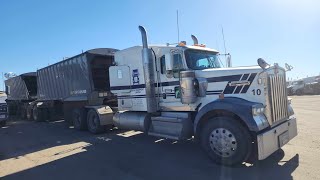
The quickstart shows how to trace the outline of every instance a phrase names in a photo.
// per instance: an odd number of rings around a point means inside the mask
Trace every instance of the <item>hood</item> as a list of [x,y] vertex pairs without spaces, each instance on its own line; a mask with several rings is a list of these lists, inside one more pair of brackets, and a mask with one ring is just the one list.
[[[254,80],[258,75],[259,73],[263,72],[263,68],[262,70],[259,66],[248,66],[246,67],[221,68],[213,69],[195,70],[195,74],[197,78],[206,78],[208,82],[208,92],[212,94],[219,94],[223,92],[225,94],[235,94],[233,93],[239,94],[246,93],[249,89]],[[234,84],[232,83],[236,84],[238,85],[232,85]]]
[[237,81],[244,80],[248,79],[251,74],[255,74],[255,75],[263,71],[259,66],[245,66],[247,67],[243,67],[223,68],[209,69],[199,70],[195,70],[196,77],[212,78],[210,77],[219,78],[220,76],[220,80],[231,81]]

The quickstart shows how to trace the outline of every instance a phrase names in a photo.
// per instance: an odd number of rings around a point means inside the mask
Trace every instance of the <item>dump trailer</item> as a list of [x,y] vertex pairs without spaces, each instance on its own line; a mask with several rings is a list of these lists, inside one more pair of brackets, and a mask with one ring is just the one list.
[[100,126],[94,126],[97,128],[91,128],[90,130],[95,133],[102,131],[104,126],[112,124],[112,121],[105,120],[105,112],[109,111],[105,108],[105,104],[116,106],[117,101],[110,91],[109,78],[109,67],[114,64],[114,54],[117,50],[115,49],[101,48],[99,49],[93,49],[82,53],[78,55],[41,69],[37,70],[38,91],[37,100],[33,107],[33,119],[37,121],[46,120],[55,120],[63,117],[69,123],[74,125],[76,129],[87,129],[87,114],[91,117],[99,116],[100,121],[95,123]]
[[7,97],[7,103],[8,107],[9,115],[17,115],[24,119],[25,118],[27,117],[27,109],[30,103],[36,100],[37,96],[37,81],[36,74],[35,72],[31,72],[29,73],[21,74],[21,75],[7,79],[5,82],[5,85]]
[[141,131],[149,135],[176,140],[185,140],[194,138],[214,162],[226,165],[234,165],[253,159],[263,160],[286,144],[297,135],[297,125],[295,115],[287,96],[286,83],[286,70],[277,64],[271,65],[259,57],[258,66],[238,67],[222,67],[219,58],[219,52],[199,43],[197,38],[192,35],[193,43],[187,46],[185,42],[174,45],[149,46],[145,29],[139,26],[142,38],[142,46],[135,46],[123,50],[107,49],[94,49],[37,71],[38,85],[38,98],[33,109],[34,120],[44,119],[60,111],[64,116],[66,121],[73,125],[77,129],[87,129],[93,133],[102,132],[105,126],[115,126],[121,129]]

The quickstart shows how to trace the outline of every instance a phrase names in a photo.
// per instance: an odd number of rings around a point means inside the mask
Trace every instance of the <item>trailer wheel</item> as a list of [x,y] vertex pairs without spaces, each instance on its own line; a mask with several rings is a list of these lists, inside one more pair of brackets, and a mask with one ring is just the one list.
[[247,160],[251,153],[252,147],[252,142],[251,137],[247,129],[235,119],[228,117],[215,117],[210,119],[203,126],[201,133],[200,141],[202,147],[209,156],[215,163],[230,166],[237,165]]
[[44,113],[42,109],[37,107],[36,105],[33,109],[32,113],[33,115],[33,119],[36,121],[44,121]]
[[92,109],[90,110],[89,110],[87,118],[88,128],[88,129],[91,133],[96,134],[103,132],[105,128],[104,127],[100,125],[100,120],[99,116],[96,112],[96,111]]
[[31,106],[28,106],[27,109],[27,119],[29,120],[33,120],[33,110]]
[[19,112],[21,120],[25,120],[27,117],[27,112],[26,107],[27,106],[24,105],[20,106],[19,110],[20,108]]
[[73,124],[75,129],[82,130],[86,130],[87,128],[87,124],[86,120],[85,111],[84,109],[77,108],[73,110],[72,114],[72,118]]
[[296,95],[301,96],[303,94],[302,89],[301,91],[300,89],[296,91]]

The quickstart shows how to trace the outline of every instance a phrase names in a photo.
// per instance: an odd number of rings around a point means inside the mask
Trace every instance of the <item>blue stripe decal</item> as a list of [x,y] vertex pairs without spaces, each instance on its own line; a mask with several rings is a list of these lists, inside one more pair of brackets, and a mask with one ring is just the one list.
[[257,74],[258,73],[252,73],[248,80],[250,83],[249,85],[245,85],[241,92],[242,93],[247,93],[247,92],[251,85]]
[[248,78],[249,74],[244,74],[242,78],[241,77],[241,81],[249,79]]
[[[231,81],[237,81],[241,78],[242,74],[237,74],[239,75],[235,75],[225,76],[215,77],[207,78],[208,83],[218,82]],[[117,90],[134,89],[145,88],[145,84],[140,84],[140,85],[122,86],[115,86],[109,88],[112,90]],[[179,86],[180,84],[180,82],[178,81],[173,81],[169,82],[163,82],[158,84],[156,83],[153,85],[157,87],[157,84],[159,87],[159,85],[163,87],[168,86]]]
[[236,87],[237,86],[232,86],[228,85],[232,82],[230,81],[239,81],[241,79],[242,75],[237,75],[231,80],[229,80],[229,82],[227,84],[226,88],[225,88],[223,93],[226,94],[232,94],[234,91]]
[[[225,94],[242,93],[246,93],[253,81],[257,74],[258,73],[252,73],[249,78],[249,74],[242,74],[226,76],[215,77],[207,78],[208,83],[221,82],[229,81],[228,82],[228,83],[224,90],[216,91],[207,91],[207,94],[219,94],[223,92]],[[138,89],[145,88],[145,84],[139,84],[141,85],[121,86],[115,86],[109,88],[112,90],[119,90],[134,89]],[[237,86],[229,86],[229,83],[232,81],[246,80],[247,78],[250,83],[250,85],[235,87]],[[179,86],[181,82],[177,81],[173,81],[169,82],[155,83],[154,86],[163,86],[161,87],[170,86]],[[166,93],[167,96],[173,96],[176,94],[172,93]],[[127,98],[127,96],[117,96],[120,98]],[[139,99],[143,96],[137,95]]]
[[139,85],[125,86],[116,86],[110,87],[110,90],[123,90],[132,89],[136,89],[145,88],[145,84],[141,84]]
[[234,94],[236,94],[240,93],[241,89],[242,89],[243,85],[239,86],[238,85],[235,91]]

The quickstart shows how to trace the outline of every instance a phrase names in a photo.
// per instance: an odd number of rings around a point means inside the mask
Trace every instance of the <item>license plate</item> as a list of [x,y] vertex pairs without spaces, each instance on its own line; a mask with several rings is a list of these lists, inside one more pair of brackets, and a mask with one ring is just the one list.
[[3,119],[7,117],[4,115],[0,115],[0,119]]
[[288,131],[285,131],[285,132],[278,136],[279,140],[279,147],[281,147],[289,142],[289,135]]

